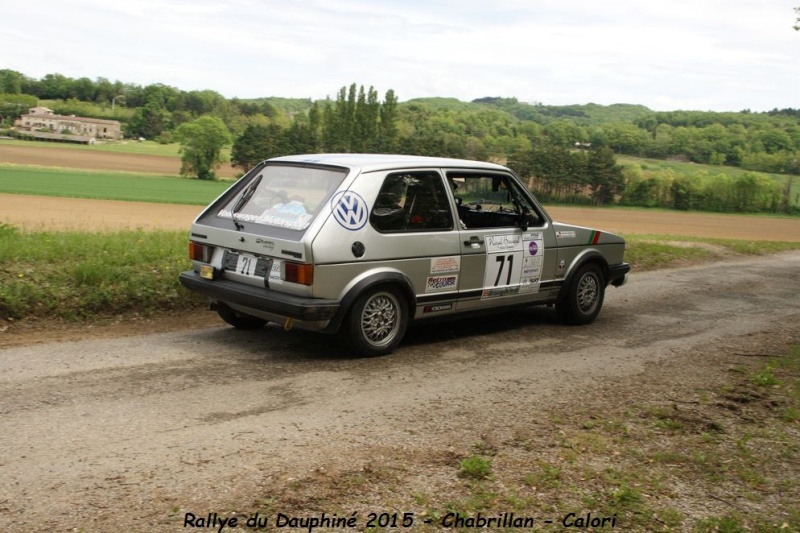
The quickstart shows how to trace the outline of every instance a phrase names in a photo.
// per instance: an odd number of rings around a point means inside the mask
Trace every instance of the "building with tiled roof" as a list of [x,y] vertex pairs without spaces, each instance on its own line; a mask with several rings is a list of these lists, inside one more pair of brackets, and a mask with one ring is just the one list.
[[120,125],[119,121],[83,117],[58,115],[46,107],[38,106],[29,109],[29,113],[21,115],[14,123],[16,130],[33,133],[44,133],[74,136],[90,139],[99,139],[118,140],[122,138]]

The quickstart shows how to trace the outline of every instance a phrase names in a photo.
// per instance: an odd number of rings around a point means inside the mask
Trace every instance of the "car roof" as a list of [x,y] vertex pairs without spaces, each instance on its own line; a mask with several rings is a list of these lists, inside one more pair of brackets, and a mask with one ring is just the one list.
[[506,167],[493,163],[461,159],[408,155],[384,154],[363,154],[337,153],[335,154],[311,154],[284,156],[270,159],[269,162],[284,162],[329,165],[357,168],[364,172],[399,168],[420,167],[440,167],[464,169],[498,170],[507,171]]

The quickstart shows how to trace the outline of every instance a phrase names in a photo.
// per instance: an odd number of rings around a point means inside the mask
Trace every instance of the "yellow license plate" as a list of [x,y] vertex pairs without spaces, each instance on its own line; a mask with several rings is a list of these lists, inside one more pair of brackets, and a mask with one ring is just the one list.
[[214,278],[214,269],[215,268],[210,265],[202,265],[200,269],[200,275],[201,277],[206,279],[213,280]]

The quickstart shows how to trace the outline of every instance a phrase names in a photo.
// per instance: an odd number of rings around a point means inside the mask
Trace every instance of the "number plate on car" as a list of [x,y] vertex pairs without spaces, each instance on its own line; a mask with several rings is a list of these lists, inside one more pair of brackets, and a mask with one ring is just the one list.
[[227,251],[224,254],[222,264],[224,270],[230,271],[247,276],[264,277],[270,272],[271,264],[271,260],[260,258],[250,254]]

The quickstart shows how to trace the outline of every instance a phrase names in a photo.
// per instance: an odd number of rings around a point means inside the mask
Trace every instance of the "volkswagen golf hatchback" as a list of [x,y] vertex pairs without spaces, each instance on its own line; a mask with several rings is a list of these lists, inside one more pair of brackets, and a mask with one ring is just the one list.
[[622,261],[626,242],[617,234],[554,222],[513,172],[498,164],[463,160],[395,155],[326,154],[280,157],[261,162],[206,208],[191,225],[189,251],[194,268],[179,275],[183,286],[206,296],[224,321],[240,329],[255,329],[271,321],[293,328],[336,334],[344,347],[357,355],[388,354],[400,343],[410,322],[525,305],[553,305],[560,318],[569,324],[591,323],[601,310],[607,285],[622,286],[630,266]]

